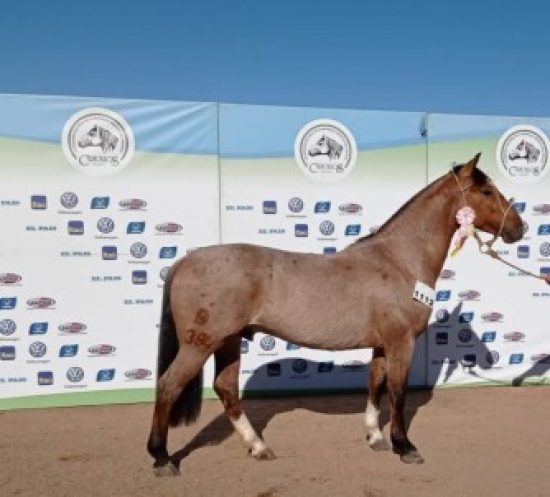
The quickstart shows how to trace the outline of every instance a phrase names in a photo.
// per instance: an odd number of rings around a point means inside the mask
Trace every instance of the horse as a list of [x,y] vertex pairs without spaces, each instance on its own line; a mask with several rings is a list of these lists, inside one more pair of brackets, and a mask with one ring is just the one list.
[[[432,309],[428,296],[412,298],[416,287],[433,289],[444,264],[453,235],[458,227],[457,212],[467,206],[475,212],[474,228],[501,237],[506,244],[518,241],[523,237],[523,221],[487,175],[477,167],[480,153],[472,159],[452,169],[411,198],[376,232],[363,237],[339,252],[330,254],[298,253],[245,244],[230,244],[199,248],[173,265],[165,282],[160,323],[156,399],[147,450],[154,459],[153,469],[158,476],[179,474],[179,470],[171,461],[166,447],[168,427],[195,421],[200,413],[202,393],[202,367],[212,353],[215,357],[215,377],[213,386],[224,407],[226,414],[251,455],[259,460],[275,458],[275,454],[257,434],[242,409],[239,400],[240,345],[242,337],[252,339],[254,332],[261,331],[301,346],[330,350],[373,348],[367,404],[363,419],[368,444],[375,450],[392,450],[406,463],[423,463],[423,458],[408,437],[403,414],[408,374],[416,338],[426,329]],[[384,437],[379,426],[380,403],[385,385],[389,393],[391,447]]]
[[509,159],[513,161],[520,159],[525,159],[529,163],[536,162],[538,159],[541,152],[536,146],[531,143],[527,142],[526,140],[522,140],[509,155]]
[[316,145],[307,152],[310,157],[314,157],[320,155],[325,155],[331,160],[340,158],[343,148],[344,147],[335,140],[324,135],[314,144]]
[[92,147],[100,147],[103,153],[115,151],[119,138],[108,130],[97,125],[94,125],[87,134],[84,135],[78,143],[79,147],[83,148]]

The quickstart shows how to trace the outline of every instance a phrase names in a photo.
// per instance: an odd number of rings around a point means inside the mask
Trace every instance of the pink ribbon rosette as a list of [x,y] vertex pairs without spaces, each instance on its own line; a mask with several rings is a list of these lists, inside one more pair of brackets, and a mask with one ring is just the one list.
[[455,256],[463,246],[467,238],[471,237],[474,233],[474,227],[473,223],[475,218],[475,212],[471,207],[465,206],[458,210],[456,217],[459,227],[455,233],[452,241],[453,249],[450,256]]

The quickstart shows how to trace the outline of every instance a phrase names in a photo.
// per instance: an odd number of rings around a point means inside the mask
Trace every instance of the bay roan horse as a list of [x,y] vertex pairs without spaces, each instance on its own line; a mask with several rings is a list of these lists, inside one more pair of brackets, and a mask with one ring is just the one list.
[[501,236],[506,244],[521,240],[523,232],[522,220],[515,210],[502,207],[509,205],[490,179],[477,166],[479,154],[466,164],[454,168],[419,192],[394,214],[375,234],[362,238],[338,253],[322,255],[290,252],[245,244],[222,245],[202,248],[179,260],[172,268],[165,284],[159,343],[157,392],[148,450],[153,458],[156,475],[176,474],[177,470],[170,460],[166,446],[168,426],[193,422],[200,413],[203,365],[211,353],[215,355],[215,389],[229,418],[251,455],[258,459],[273,459],[274,454],[254,430],[240,407],[238,385],[241,337],[251,337],[255,331],[262,331],[302,346],[330,350],[373,348],[367,405],[364,420],[368,443],[375,450],[390,449],[379,427],[379,407],[384,385],[388,387],[391,413],[390,426],[392,449],[407,463],[422,463],[422,457],[407,436],[403,413],[407,380],[415,339],[427,326],[432,309],[412,297],[417,280],[433,289],[445,261],[452,237],[458,227],[455,213],[467,203],[475,212],[474,226],[479,230]]

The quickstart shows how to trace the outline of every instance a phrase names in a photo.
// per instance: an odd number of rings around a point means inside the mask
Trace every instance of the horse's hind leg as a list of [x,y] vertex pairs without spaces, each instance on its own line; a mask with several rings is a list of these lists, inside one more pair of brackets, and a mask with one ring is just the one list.
[[[157,381],[157,391],[152,426],[147,446],[150,455],[155,459],[154,466],[154,471],[157,476],[170,476],[178,474],[178,470],[170,460],[167,450],[167,437],[168,427],[171,422],[171,414],[176,402],[181,402],[180,396],[192,382],[202,382],[201,369],[208,356],[193,349],[187,348],[180,348],[175,358],[167,369]],[[200,398],[194,400],[200,409]]]
[[386,381],[386,360],[383,348],[379,347],[373,349],[373,357],[371,363],[369,375],[369,389],[367,407],[365,411],[364,420],[368,443],[373,450],[389,450],[390,446],[384,437],[381,431],[379,422],[380,406],[381,398],[383,394]]
[[215,353],[215,372],[214,389],[224,406],[226,414],[252,456],[260,460],[267,460],[276,458],[274,454],[257,434],[242,409],[239,401],[238,380],[240,365],[240,348],[241,340],[240,336],[232,336],[225,341],[223,346]]
[[411,336],[395,342],[385,347],[387,366],[387,380],[390,403],[391,415],[391,439],[394,452],[400,455],[401,460],[406,463],[423,463],[424,461],[416,448],[410,441],[407,436],[406,427],[404,419],[404,408],[407,384],[407,380],[414,346],[414,338]]

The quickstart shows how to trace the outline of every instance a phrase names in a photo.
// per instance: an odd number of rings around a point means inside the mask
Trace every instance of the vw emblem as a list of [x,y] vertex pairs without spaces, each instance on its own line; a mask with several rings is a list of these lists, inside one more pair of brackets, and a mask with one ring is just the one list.
[[78,197],[75,193],[71,192],[66,192],[61,195],[60,200],[61,203],[64,208],[69,209],[73,209],[77,205],[79,200]]
[[77,383],[81,381],[84,377],[84,370],[80,367],[72,367],[70,368],[69,368],[66,374],[66,378],[71,382],[73,383]]
[[302,199],[298,197],[294,197],[289,200],[288,205],[289,210],[294,213],[298,213],[302,211],[304,206]]
[[546,257],[550,257],[550,242],[543,242],[540,247],[540,252],[541,256]]
[[104,217],[99,219],[97,223],[97,227],[100,232],[105,234],[110,233],[114,230],[115,224],[114,226],[114,222],[111,218],[107,217]]
[[166,281],[166,279],[170,270],[170,267],[168,266],[164,266],[160,271],[160,277],[162,281]]
[[29,352],[32,357],[38,358],[43,357],[46,353],[47,349],[46,345],[42,342],[33,342],[29,347]]
[[308,364],[306,360],[304,359],[295,359],[292,364],[292,368],[295,373],[300,374],[304,373],[307,369],[308,368]]
[[463,343],[467,343],[471,341],[472,339],[472,334],[471,330],[467,329],[461,329],[458,334],[459,341]]
[[486,359],[488,364],[492,366],[493,365],[497,363],[498,363],[500,357],[498,352],[495,350],[491,351],[488,351],[486,355]]
[[319,225],[319,229],[322,234],[326,236],[332,235],[334,233],[335,227],[334,223],[328,220],[325,220]]
[[143,243],[139,242],[135,242],[137,243],[132,244],[130,248],[131,255],[136,259],[140,259],[145,257],[147,253],[147,246]]
[[275,338],[269,335],[266,335],[261,339],[260,344],[261,348],[265,351],[270,351],[274,349],[275,345]]
[[436,319],[438,323],[442,323],[447,322],[450,316],[449,312],[445,309],[439,309],[436,313]]
[[15,332],[17,327],[15,322],[13,320],[9,319],[5,319],[1,321],[0,322],[0,334],[7,336],[11,335]]

